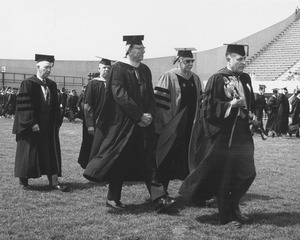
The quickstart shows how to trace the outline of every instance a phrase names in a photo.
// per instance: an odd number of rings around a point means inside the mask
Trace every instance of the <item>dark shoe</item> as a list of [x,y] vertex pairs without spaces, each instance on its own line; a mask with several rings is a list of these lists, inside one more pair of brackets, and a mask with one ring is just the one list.
[[58,190],[62,192],[68,192],[69,190],[68,186],[58,184],[54,186],[52,186],[52,190]]
[[265,140],[268,138],[262,131],[261,134],[260,134],[262,139]]
[[155,208],[154,208],[157,213],[161,213],[168,209],[175,201],[175,200],[170,197],[162,197],[160,198],[159,198],[155,206]]
[[240,222],[236,221],[224,221],[226,222],[221,222],[222,225],[224,225],[229,228],[234,229],[238,229],[242,228],[242,224]]
[[118,209],[121,210],[126,208],[126,204],[125,206],[121,201],[107,200],[106,202],[106,206],[114,209]]
[[19,178],[19,184],[23,186],[28,186],[28,178]]
[[268,135],[269,136],[273,138],[274,138],[276,134],[275,131],[273,131],[273,130],[269,132]]
[[21,187],[25,190],[32,190],[33,189],[31,185],[28,184],[28,178],[19,178],[19,183]]
[[28,185],[22,185],[21,183],[21,185],[24,191],[25,190],[33,190],[34,188],[30,185],[26,184]]
[[249,217],[245,216],[247,215],[242,214],[239,208],[240,207],[233,209],[232,212],[234,218],[238,221],[244,223],[249,221],[250,220]]
[[208,207],[214,207],[212,206],[216,205],[217,201],[215,198],[210,198],[212,199],[205,200],[205,206]]

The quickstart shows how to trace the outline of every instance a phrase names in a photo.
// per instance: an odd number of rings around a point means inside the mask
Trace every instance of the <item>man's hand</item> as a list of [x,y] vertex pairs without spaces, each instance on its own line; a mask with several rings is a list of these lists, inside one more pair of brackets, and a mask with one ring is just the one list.
[[242,107],[244,106],[244,102],[242,98],[236,99],[235,97],[230,103],[233,108]]
[[94,127],[88,127],[88,129],[87,129],[89,134],[92,135],[94,135]]
[[137,124],[141,127],[145,127],[149,126],[152,122],[153,119],[151,114],[149,113],[144,113],[141,118],[140,120],[142,120]]
[[32,131],[35,132],[39,132],[40,130],[38,124],[36,124],[32,126]]

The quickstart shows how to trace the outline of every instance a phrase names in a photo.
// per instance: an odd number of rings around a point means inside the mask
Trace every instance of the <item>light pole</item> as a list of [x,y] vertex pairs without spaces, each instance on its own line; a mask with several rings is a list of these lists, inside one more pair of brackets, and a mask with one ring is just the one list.
[[4,66],[1,67],[2,77],[2,87],[4,87],[4,80],[6,69],[6,67]]

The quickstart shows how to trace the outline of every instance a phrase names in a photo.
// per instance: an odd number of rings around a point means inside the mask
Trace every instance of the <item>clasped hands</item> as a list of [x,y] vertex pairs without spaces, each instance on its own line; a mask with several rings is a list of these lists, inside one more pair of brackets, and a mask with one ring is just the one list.
[[242,98],[237,98],[239,99],[235,98],[230,102],[231,106],[231,107],[236,108],[240,107],[244,107],[244,105],[245,107],[244,102]]
[[153,118],[151,114],[149,113],[143,113],[143,114],[139,122],[138,123],[139,126],[141,127],[145,127],[149,126],[152,122]]
[[40,132],[40,128],[39,128],[38,124],[34,124],[32,127],[32,131],[35,132]]

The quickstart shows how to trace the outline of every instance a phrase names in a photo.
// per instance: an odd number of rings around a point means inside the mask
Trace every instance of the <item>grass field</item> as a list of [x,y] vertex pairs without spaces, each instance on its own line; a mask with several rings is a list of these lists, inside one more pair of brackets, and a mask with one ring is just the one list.
[[[242,201],[241,206],[242,210],[254,219],[250,223],[237,230],[218,225],[217,209],[184,205],[179,201],[169,214],[156,214],[153,210],[145,185],[141,183],[126,184],[123,189],[122,196],[122,202],[129,205],[128,209],[121,212],[108,210],[105,205],[107,186],[90,182],[84,179],[82,175],[83,171],[77,163],[77,159],[81,141],[81,123],[72,124],[67,122],[63,123],[60,133],[63,163],[63,176],[60,181],[68,185],[73,189],[67,193],[48,191],[47,186],[48,182],[46,177],[30,180],[31,184],[37,189],[33,191],[25,191],[18,186],[18,179],[14,178],[14,157],[16,144],[14,137],[11,133],[12,125],[12,119],[0,119],[1,148],[0,157],[1,161],[0,186],[1,193],[0,204],[0,239],[61,240],[91,239],[108,240],[112,239],[133,240],[182,240],[205,239],[279,239],[283,240],[290,239],[300,240],[300,160],[299,153],[300,139],[294,138],[270,138],[264,142],[259,136],[254,136],[256,150],[255,155],[257,171],[257,176],[252,186]],[[173,181],[170,185],[170,195],[176,196],[181,181]]]

